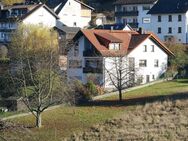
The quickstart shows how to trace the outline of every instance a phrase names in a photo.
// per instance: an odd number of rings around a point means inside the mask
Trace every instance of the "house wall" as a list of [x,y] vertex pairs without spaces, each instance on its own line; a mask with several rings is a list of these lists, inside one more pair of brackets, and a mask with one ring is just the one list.
[[82,28],[89,25],[89,23],[91,20],[91,10],[87,9],[81,9],[81,4],[73,0],[68,0],[58,15],[60,18],[59,23],[58,21],[57,26],[62,26],[62,24],[64,24],[70,27],[78,27]]
[[[157,34],[158,37],[163,41],[165,41],[165,36],[173,36],[175,38],[176,42],[184,43],[188,43],[187,30],[188,32],[188,12],[185,14],[161,14],[152,15],[151,20],[151,31],[152,31]],[[168,20],[168,16],[171,15],[172,15],[172,22],[169,22]],[[178,15],[181,15],[182,17],[182,21],[178,21]],[[182,29],[182,33],[178,33],[178,27],[181,27]],[[168,33],[168,28],[171,27],[172,29],[172,33]],[[161,17],[161,22],[158,22],[158,16],[160,15]],[[161,33],[158,33],[158,28],[160,27],[161,29]]]
[[[149,75],[149,80],[152,81],[156,80],[157,79],[166,71],[167,67],[168,55],[160,48],[150,39],[147,39],[136,48],[128,54],[128,57],[134,57],[135,59],[135,66],[139,68],[137,73],[137,77],[142,76],[143,78],[143,83],[144,83],[148,82],[146,80],[147,75]],[[147,66],[145,67],[139,67],[139,60],[147,60]],[[159,67],[155,67],[154,65],[154,61],[156,58],[159,62]],[[147,45],[147,50],[146,52],[144,51],[145,47],[143,46]],[[154,52],[150,51],[152,50],[152,45],[154,45]],[[154,78],[153,80],[153,76],[154,74]]]
[[[156,44],[150,39],[146,39],[146,40],[133,50],[126,56],[122,59],[125,61],[123,61],[125,65],[128,65],[128,59],[131,57],[135,59],[135,73],[134,71],[135,76],[134,80],[136,81],[141,77],[142,77],[142,81],[141,83],[143,84],[147,82],[147,75],[149,78],[148,82],[153,81],[159,79],[160,76],[166,71],[167,67],[168,55]],[[83,55],[84,48],[90,47],[90,45],[85,42],[86,38],[82,36],[78,41],[79,41],[79,52],[78,56],[74,56],[73,49],[74,51],[73,47],[70,52],[69,50],[68,57],[68,64],[71,59],[80,60],[81,60],[82,66],[81,64],[81,68],[68,68],[67,70],[68,78],[77,78],[83,82],[84,84],[88,82],[88,80],[93,80],[91,79],[95,78],[99,79],[99,83],[105,87],[106,88],[114,88],[109,78],[109,76],[106,70],[112,70],[113,66],[113,64],[112,66],[113,61],[111,57],[102,57],[98,56],[94,57],[91,56],[85,57]],[[85,66],[85,59],[87,59],[88,58],[94,59],[101,58],[103,62],[103,72],[101,73],[83,73],[83,69]],[[140,67],[139,64],[139,60],[146,60],[146,67]],[[158,67],[154,66],[155,59],[156,60],[158,60]],[[147,47],[147,51],[145,51],[145,44]],[[152,51],[152,46],[154,46],[154,51]],[[115,75],[115,71],[114,69],[114,73]]]
[[50,27],[50,28],[55,26],[56,24],[56,18],[49,12],[44,8],[42,7],[40,8],[32,13],[32,14],[25,18],[23,21],[24,24],[37,24],[45,26]]
[[[115,8],[115,12],[122,11],[120,12],[124,12],[124,8],[125,9],[128,11],[133,11],[133,7],[136,7],[138,12],[138,16],[123,16],[123,14],[120,18],[116,17],[115,18],[115,22],[118,23],[126,23],[124,24],[129,23],[131,26],[131,23],[136,22],[132,20],[135,19],[136,21],[137,24],[138,22],[138,27],[141,27],[146,30],[149,30],[151,27],[150,23],[151,23],[151,15],[146,13],[150,10],[143,10],[144,5],[145,6],[149,6],[150,8],[154,5],[152,4],[136,4],[134,5],[125,5],[117,6],[116,4]],[[150,22],[147,22],[149,23],[144,22],[145,17],[146,18],[150,20]]]
[[188,10],[186,13],[186,32],[185,30],[186,34],[186,43],[188,43]]

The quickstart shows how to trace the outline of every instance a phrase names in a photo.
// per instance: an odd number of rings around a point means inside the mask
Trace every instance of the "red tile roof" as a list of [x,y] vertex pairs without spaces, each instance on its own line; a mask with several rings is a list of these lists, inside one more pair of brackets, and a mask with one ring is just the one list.
[[[74,40],[75,40],[81,36],[84,35],[90,42],[99,52],[102,56],[114,56],[112,57],[119,56],[123,56],[127,54],[135,48],[137,47],[144,41],[148,38],[149,38],[158,43],[160,46],[167,54],[172,55],[173,55],[173,53],[153,34],[148,33],[146,34],[139,34],[138,32],[132,31],[114,30],[96,30],[83,29],[78,32],[74,38]],[[120,50],[109,50],[108,47],[104,46],[105,42],[103,45],[98,39],[97,36],[99,36],[107,40],[108,41],[116,43],[120,43],[121,47],[120,46]]]

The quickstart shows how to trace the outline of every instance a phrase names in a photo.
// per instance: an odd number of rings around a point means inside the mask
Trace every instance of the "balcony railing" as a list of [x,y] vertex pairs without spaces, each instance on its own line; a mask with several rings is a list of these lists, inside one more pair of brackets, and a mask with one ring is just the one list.
[[129,16],[138,16],[138,13],[140,12],[136,11],[119,11],[115,12],[115,17]]
[[84,67],[83,69],[83,73],[102,73],[102,68],[96,68],[88,67]]

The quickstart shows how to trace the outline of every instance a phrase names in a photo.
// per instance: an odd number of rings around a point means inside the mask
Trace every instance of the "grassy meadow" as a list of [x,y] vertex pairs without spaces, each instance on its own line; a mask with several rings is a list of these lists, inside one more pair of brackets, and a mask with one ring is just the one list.
[[[8,140],[21,141],[61,141],[65,137],[71,136],[72,134],[80,132],[87,130],[92,126],[96,124],[102,123],[109,119],[111,119],[120,115],[128,113],[136,109],[136,104],[131,106],[119,106],[115,105],[103,106],[91,106],[69,107],[60,107],[52,110],[46,111],[42,114],[42,128],[38,129],[34,128],[35,120],[32,115],[16,118],[9,120],[12,123],[14,123],[14,127],[6,129],[0,132],[0,136]],[[188,80],[178,80],[176,81],[164,82],[129,92],[125,93],[123,96],[124,99],[129,99],[134,98],[154,96],[161,96],[179,94],[179,95],[184,94],[188,94]],[[108,100],[114,100],[118,99],[118,96],[113,96],[106,99]]]

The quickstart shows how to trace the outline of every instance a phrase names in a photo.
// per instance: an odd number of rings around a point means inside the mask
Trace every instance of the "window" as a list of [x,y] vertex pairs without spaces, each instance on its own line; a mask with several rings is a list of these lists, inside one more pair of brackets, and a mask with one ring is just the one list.
[[120,50],[120,43],[110,43],[109,46],[109,50]]
[[155,75],[152,75],[152,79],[155,80]]
[[137,7],[135,6],[133,6],[133,11],[137,11]]
[[172,15],[169,15],[168,17],[168,21],[171,22],[172,22]]
[[138,76],[137,81],[138,85],[139,84],[143,83],[143,75],[139,75],[141,76]]
[[144,45],[144,52],[147,52],[147,45]]
[[161,22],[161,16],[159,14],[158,18],[158,22]]
[[168,33],[172,33],[172,28],[170,26],[168,29]]
[[153,52],[154,52],[154,45],[151,45],[152,50],[150,51]]
[[4,38],[4,33],[1,33],[1,38]]
[[142,22],[145,23],[150,23],[150,21],[151,23],[150,18],[146,17],[142,19]]
[[154,67],[158,67],[159,66],[159,62],[156,58],[154,61]]
[[158,27],[158,34],[162,33],[161,32],[161,27]]
[[77,23],[75,22],[74,21],[73,26],[77,26]]
[[178,27],[178,33],[182,33],[182,28],[180,27]]
[[139,60],[139,67],[146,67],[147,65],[147,60]]
[[123,7],[123,11],[127,11],[127,8],[125,7]]
[[150,6],[148,5],[146,5],[141,8],[144,10],[150,10]]
[[182,16],[180,15],[178,15],[178,21],[182,21]]

